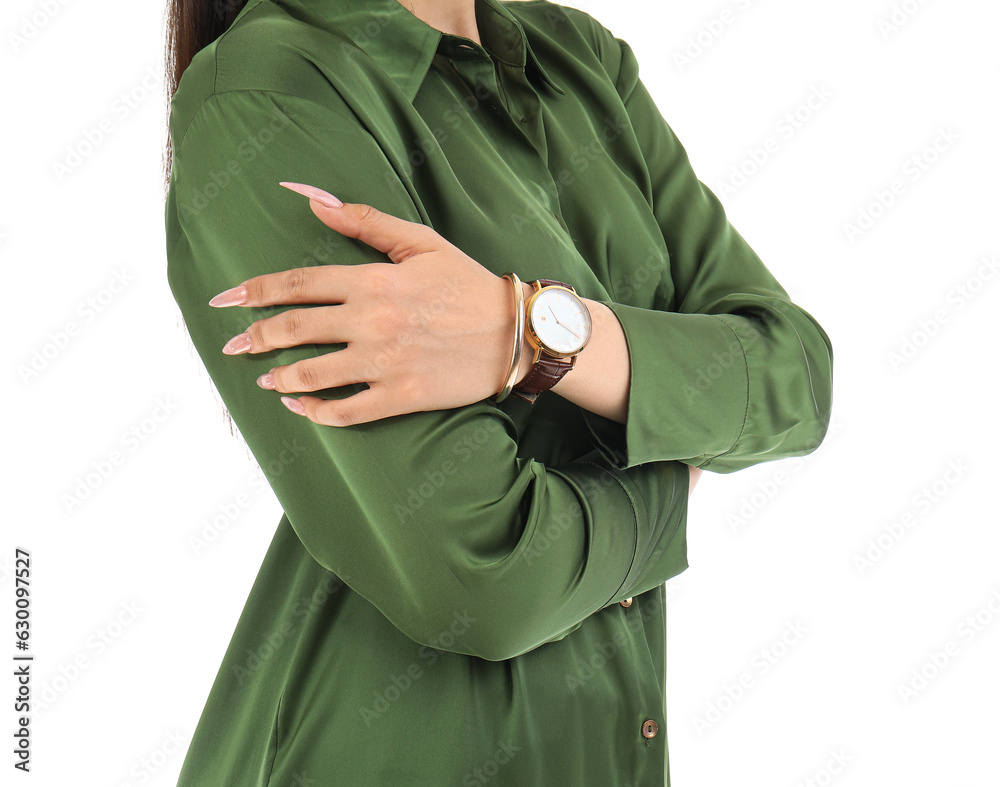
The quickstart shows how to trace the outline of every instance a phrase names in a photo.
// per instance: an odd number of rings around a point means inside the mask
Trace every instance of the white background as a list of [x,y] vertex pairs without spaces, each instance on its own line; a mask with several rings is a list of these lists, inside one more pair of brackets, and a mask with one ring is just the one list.
[[[733,222],[796,301],[820,321],[834,345],[835,394],[832,432],[815,454],[726,475],[704,474],[689,506],[689,569],[668,584],[668,731],[674,787],[729,785],[998,785],[1000,726],[1000,537],[997,512],[996,318],[1000,297],[998,49],[1000,6],[988,0],[810,3],[776,0],[615,3],[576,3],[633,46],[645,82],[705,183],[720,195]],[[34,692],[32,773],[11,778],[14,709],[2,702],[3,784],[171,785],[281,510],[271,493],[253,484],[253,459],[230,430],[184,331],[165,279],[161,161],[166,110],[162,90],[162,7],[159,3],[6,1],[0,22],[2,173],[0,244],[8,305],[4,311],[5,519],[0,555],[2,653],[13,652],[13,549],[32,551]],[[248,502],[207,547],[196,551],[189,539],[239,499]],[[65,502],[114,449],[124,460],[80,503]],[[74,166],[62,166],[103,122],[111,128]],[[859,235],[844,230],[864,213],[875,218]],[[902,188],[886,208],[878,200],[895,180]],[[37,352],[47,356],[37,374],[23,374]],[[55,347],[70,322],[77,328],[65,347]],[[800,113],[793,134],[783,117]]]

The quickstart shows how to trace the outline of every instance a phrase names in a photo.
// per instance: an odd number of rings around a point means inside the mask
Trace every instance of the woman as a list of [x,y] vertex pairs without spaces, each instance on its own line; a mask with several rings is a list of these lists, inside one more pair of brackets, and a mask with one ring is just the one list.
[[187,751],[179,785],[668,785],[663,582],[686,568],[686,498],[700,468],[723,473],[812,451],[824,437],[830,413],[832,350],[823,329],[789,297],[729,222],[643,86],[631,48],[584,12],[545,1],[254,0],[226,8],[201,0],[174,0],[171,17],[176,88],[169,124],[173,158],[166,211],[168,278],[188,331],[216,387],[285,510]]

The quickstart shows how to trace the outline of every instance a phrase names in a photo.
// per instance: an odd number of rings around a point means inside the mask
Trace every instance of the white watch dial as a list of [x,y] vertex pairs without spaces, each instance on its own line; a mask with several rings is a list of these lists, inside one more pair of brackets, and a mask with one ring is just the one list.
[[532,303],[531,320],[532,327],[541,342],[548,348],[560,353],[572,354],[582,349],[589,339],[591,331],[591,317],[585,304],[570,291],[559,288],[542,289]]

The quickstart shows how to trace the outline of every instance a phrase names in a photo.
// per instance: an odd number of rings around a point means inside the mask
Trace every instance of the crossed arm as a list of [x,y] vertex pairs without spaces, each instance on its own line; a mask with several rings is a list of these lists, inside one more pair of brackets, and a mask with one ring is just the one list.
[[[453,650],[490,659],[511,658],[553,639],[609,603],[650,590],[686,568],[685,526],[693,466],[727,473],[760,462],[808,453],[819,444],[829,419],[832,356],[828,339],[816,322],[790,299],[727,221],[717,200],[696,180],[682,148],[638,81],[634,60],[624,45],[616,84],[650,163],[653,210],[668,239],[679,310],[645,309],[608,301],[628,345],[628,378],[612,321],[601,318],[610,362],[595,353],[590,371],[568,374],[558,394],[578,403],[606,396],[606,403],[580,412],[621,428],[613,447],[555,466],[518,456],[516,427],[503,411],[483,400],[499,389],[509,334],[500,317],[478,324],[479,374],[463,375],[467,388],[434,388],[405,359],[412,354],[393,347],[380,371],[364,367],[401,318],[384,285],[415,287],[414,266],[467,271],[457,286],[474,288],[492,315],[510,314],[509,289],[475,262],[423,233],[433,250],[383,264],[397,242],[341,245],[337,265],[320,265],[315,257],[316,219],[276,183],[284,179],[336,183],[344,196],[369,194],[383,216],[420,225],[419,211],[405,189],[389,187],[393,171],[374,139],[346,116],[303,98],[264,91],[233,91],[208,97],[178,143],[167,211],[168,280],[199,354],[297,534],[314,559],[376,605],[396,627],[423,645],[434,642],[459,603],[481,622],[456,642]],[[305,281],[288,260],[343,277],[314,309],[283,311],[280,304],[217,309],[207,305],[212,295],[267,275],[290,277],[293,292]],[[290,119],[278,144],[205,199],[215,174],[225,171],[232,151],[274,115]],[[417,329],[425,358],[450,368],[443,334]],[[736,360],[703,389],[693,383],[714,353],[730,353]],[[238,337],[252,319],[245,355],[236,360],[221,352],[227,337]],[[629,389],[624,422],[608,417],[621,408],[624,379]],[[291,467],[281,453],[288,442],[302,447]],[[378,319],[362,318],[365,296],[378,305]],[[330,146],[353,152],[350,161],[327,155]],[[366,391],[350,390],[357,380],[375,380]],[[386,335],[368,331],[361,323],[385,326]],[[370,205],[354,205],[355,211],[375,217]],[[441,297],[440,289],[430,288],[425,303]],[[323,346],[343,342],[347,347],[331,353]],[[269,378],[282,399],[264,390]],[[287,402],[297,403],[303,414],[289,413]]]
[[[346,350],[270,370],[257,381],[261,388],[288,393],[317,390],[364,380],[374,393],[359,393],[347,404],[312,396],[282,399],[292,411],[328,426],[356,424],[403,413],[467,405],[487,397],[505,375],[514,321],[507,284],[426,226],[387,215],[368,205],[347,204],[319,189],[291,183],[291,189],[314,197],[309,206],[326,226],[385,253],[396,267],[363,270],[334,266],[310,267],[257,276],[216,295],[210,303],[219,308],[336,303],[340,306],[291,310],[255,321],[221,348],[226,354],[263,353],[303,344],[350,340]],[[624,331],[614,313],[604,303],[584,298],[594,320],[592,336],[573,369],[551,391],[579,406],[618,423],[626,423],[631,365]],[[433,283],[443,281],[456,290],[445,316],[433,308],[441,294]],[[517,382],[530,372],[532,348],[525,338]],[[701,470],[691,467],[690,492]],[[392,346],[405,346],[406,353],[385,353]],[[526,299],[531,293],[530,284],[521,283]],[[357,319],[374,313],[379,319]]]

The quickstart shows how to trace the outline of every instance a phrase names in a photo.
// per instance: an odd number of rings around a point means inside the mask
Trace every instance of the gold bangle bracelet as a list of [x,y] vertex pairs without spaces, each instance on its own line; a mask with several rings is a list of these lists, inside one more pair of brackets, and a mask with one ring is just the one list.
[[506,272],[501,276],[510,280],[514,290],[515,308],[515,337],[511,363],[504,386],[499,393],[495,395],[494,401],[499,402],[505,399],[510,393],[515,383],[520,360],[524,337],[525,319],[525,310],[524,297],[520,279],[514,272]]

